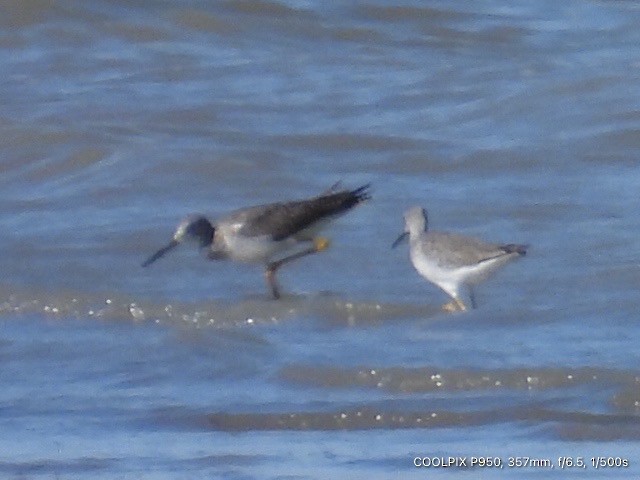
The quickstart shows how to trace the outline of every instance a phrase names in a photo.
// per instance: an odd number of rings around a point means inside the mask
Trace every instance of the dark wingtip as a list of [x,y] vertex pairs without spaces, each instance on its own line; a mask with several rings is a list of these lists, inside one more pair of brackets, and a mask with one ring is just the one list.
[[357,204],[371,199],[370,191],[371,183],[368,183],[356,189],[355,189],[350,192],[353,197],[357,200]]
[[526,255],[529,245],[515,244],[506,244],[508,245],[503,245],[501,248],[507,253],[516,253],[522,256]]

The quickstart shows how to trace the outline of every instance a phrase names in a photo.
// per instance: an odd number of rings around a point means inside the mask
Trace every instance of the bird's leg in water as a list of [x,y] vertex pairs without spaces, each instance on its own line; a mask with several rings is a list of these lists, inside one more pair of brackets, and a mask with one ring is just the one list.
[[458,298],[452,296],[453,300],[443,305],[442,306],[442,310],[450,313],[458,311],[465,311],[468,309],[467,308],[463,302]]
[[476,309],[477,307],[476,299],[475,294],[474,288],[471,286],[469,286],[469,290],[470,298],[472,309]]
[[273,264],[269,264],[265,271],[265,276],[267,283],[271,290],[274,299],[279,299],[280,295],[279,288],[275,276],[276,268],[273,267]]
[[313,240],[313,246],[309,248],[268,264],[265,270],[265,277],[274,299],[280,299],[280,293],[276,278],[276,271],[285,264],[308,255],[317,253],[327,249],[331,242],[326,238],[322,237],[318,237]]

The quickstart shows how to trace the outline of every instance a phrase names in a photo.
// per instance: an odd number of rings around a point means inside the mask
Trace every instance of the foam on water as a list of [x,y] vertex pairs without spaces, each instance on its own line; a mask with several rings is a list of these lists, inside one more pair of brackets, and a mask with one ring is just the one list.
[[349,301],[332,294],[304,295],[284,295],[279,301],[257,296],[234,302],[214,301],[189,304],[183,302],[159,303],[147,300],[136,300],[118,293],[101,295],[76,292],[16,291],[4,285],[5,292],[0,293],[0,313],[19,315],[41,314],[49,317],[65,319],[72,318],[85,319],[94,317],[108,321],[154,322],[168,324],[185,322],[199,328],[210,327],[222,328],[247,325],[274,324],[302,318],[319,317],[332,324],[349,326],[362,325],[373,325],[402,320],[417,315],[427,319],[441,312],[437,305],[388,304],[362,301]]

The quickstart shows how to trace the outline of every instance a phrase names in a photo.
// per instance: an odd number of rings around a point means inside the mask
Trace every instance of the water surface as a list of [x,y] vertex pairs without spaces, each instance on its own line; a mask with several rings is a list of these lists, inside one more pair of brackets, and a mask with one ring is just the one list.
[[[11,478],[467,478],[479,468],[414,468],[414,458],[499,456],[505,468],[480,470],[484,478],[539,478],[550,474],[584,478],[628,478],[640,472],[640,356],[637,348],[640,275],[637,152],[640,145],[640,13],[634,2],[407,2],[298,2],[251,0],[220,2],[47,2],[28,0],[0,6],[0,214],[4,223],[0,239],[0,384],[0,476]],[[316,195],[340,180],[348,188],[372,182],[373,200],[338,220],[328,233],[332,248],[282,270],[283,301],[270,301],[258,267],[208,261],[186,248],[144,270],[139,263],[168,240],[177,221],[191,211],[215,217],[242,206]],[[389,249],[402,227],[402,211],[415,203],[428,208],[433,228],[477,236],[492,241],[531,244],[529,254],[477,289],[478,310],[449,316],[438,310],[446,296],[413,272],[405,248]],[[629,466],[594,469],[594,457],[628,460]],[[586,468],[560,468],[560,457],[585,458]],[[525,468],[508,468],[509,456],[537,460]]]

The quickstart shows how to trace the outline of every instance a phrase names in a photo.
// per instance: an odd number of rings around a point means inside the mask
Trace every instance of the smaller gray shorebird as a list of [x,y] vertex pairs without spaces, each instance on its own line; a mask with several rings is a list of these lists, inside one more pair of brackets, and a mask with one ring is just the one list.
[[507,263],[526,254],[528,245],[510,244],[503,245],[487,243],[477,239],[451,233],[427,231],[427,211],[416,205],[404,212],[405,227],[404,231],[393,244],[392,249],[408,236],[410,245],[410,260],[419,274],[442,289],[452,298],[452,302],[443,305],[443,311],[467,310],[460,298],[460,289],[464,284],[469,290],[472,307],[477,308],[473,286],[481,282]]
[[[278,269],[285,264],[302,257],[320,252],[328,248],[330,243],[328,238],[317,236],[318,231],[330,221],[370,198],[368,184],[352,190],[335,191],[337,184],[327,192],[309,199],[261,205],[240,209],[233,212],[213,223],[201,215],[190,215],[180,222],[169,244],[159,250],[142,263],[143,268],[148,266],[184,241],[193,240],[207,253],[207,257],[212,260],[222,260],[226,259],[248,263],[264,264],[266,281],[274,298],[281,298],[275,275]],[[305,244],[310,245],[287,256],[281,256]]]

